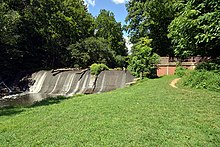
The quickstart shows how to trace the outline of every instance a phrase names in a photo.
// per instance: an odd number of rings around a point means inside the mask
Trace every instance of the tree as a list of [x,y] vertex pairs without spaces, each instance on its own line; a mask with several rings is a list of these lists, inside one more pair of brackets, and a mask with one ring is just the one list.
[[17,11],[10,10],[7,4],[3,2],[1,3],[0,4],[0,48],[1,52],[0,61],[0,67],[2,70],[0,71],[0,75],[7,75],[11,74],[7,71],[12,70],[14,70],[15,67],[19,62],[20,57],[23,55],[23,52],[21,52],[15,48],[17,44],[19,41],[20,36],[18,35],[16,31],[18,26],[18,24],[20,21],[20,16],[17,12]]
[[[19,42],[16,43],[11,50],[14,54],[17,54],[16,51],[23,54],[16,59],[17,63],[16,67],[20,70],[26,70],[42,68],[55,68],[59,67],[68,66],[69,64],[70,53],[67,49],[68,46],[77,42],[82,39],[92,36],[94,32],[94,18],[88,12],[83,0],[74,0],[76,1],[68,0],[33,0],[29,1],[25,0],[21,1],[13,0],[7,0],[4,2],[7,7],[5,14],[13,12],[13,16],[15,14],[19,16],[19,20],[17,24],[11,26],[16,26],[16,29],[12,29],[11,34],[19,34],[14,36],[19,36]],[[12,17],[11,17],[8,22],[14,21]],[[2,40],[9,38],[5,35]],[[8,51],[9,47],[4,45]]]
[[173,4],[177,4],[178,0],[130,0],[126,5],[128,13],[126,20],[128,24],[126,28],[131,38],[131,42],[133,43],[137,43],[141,37],[148,37],[152,39],[152,47],[155,52],[162,56],[173,55],[173,51],[171,45],[170,38],[169,40],[167,36],[168,32],[168,26],[170,23],[174,18],[177,11],[176,7],[177,6]]
[[159,62],[159,55],[158,55],[152,51],[154,50],[149,46],[152,40],[147,38],[140,38],[139,42],[138,42],[133,46],[132,50],[132,54],[131,54],[128,62],[129,64],[128,68],[134,75],[138,76],[142,77],[141,78],[145,76],[150,77],[155,76],[155,67]]
[[96,35],[97,37],[101,37],[107,40],[108,40],[109,43],[111,48],[116,54],[117,55],[126,56],[127,54],[127,50],[125,45],[125,41],[123,37],[123,35],[121,23],[117,22],[114,17],[114,15],[112,12],[105,10],[101,10],[99,15],[98,16],[95,21],[96,23],[96,31],[97,29]]
[[216,57],[220,56],[219,48],[220,46],[220,23],[219,25],[220,19],[220,9],[219,2],[214,0],[206,0],[202,1],[196,0],[191,0],[186,3],[184,8],[179,15],[179,16],[174,19],[169,26],[169,32],[168,37],[172,39],[172,43],[174,47],[176,55],[182,58],[184,58],[192,55],[196,55]]
[[101,63],[105,64],[110,67],[112,67],[115,61],[114,60],[115,53],[111,50],[108,41],[103,38],[99,38],[92,37],[88,38],[87,38],[80,41],[75,44],[70,45],[67,49],[71,51],[71,57],[73,66],[76,67],[88,68],[91,64],[96,63]]
[[12,81],[15,76],[38,70],[47,68],[47,69],[71,66],[70,65],[71,53],[67,48],[70,44],[74,44],[83,39],[90,37],[94,35],[94,19],[85,6],[83,0],[12,0],[5,0],[0,2],[0,48],[1,52],[0,61],[0,78],[4,79],[8,79]]

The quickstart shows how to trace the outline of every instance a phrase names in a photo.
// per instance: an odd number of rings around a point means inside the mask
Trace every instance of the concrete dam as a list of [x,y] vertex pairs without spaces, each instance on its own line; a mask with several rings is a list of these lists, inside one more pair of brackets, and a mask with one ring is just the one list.
[[92,75],[91,75],[89,70],[75,70],[71,71],[40,71],[33,74],[32,75],[32,79],[34,83],[29,89],[29,93],[44,93],[54,95],[62,95],[71,96],[76,94],[80,94],[99,93],[113,90],[119,88],[125,87],[126,83],[131,83],[134,79],[134,78],[129,72],[120,70],[114,70],[102,71],[98,76]]
[[49,70],[51,71],[42,70],[34,73],[28,78],[31,80],[31,84],[26,85],[27,89],[26,92],[18,95],[11,95],[1,98],[0,99],[0,107],[4,106],[13,105],[28,105],[32,104],[36,101],[39,101],[47,97],[62,96],[72,96],[78,94],[85,94],[100,93],[109,91],[125,87],[129,83],[134,81],[135,77],[130,74],[130,72],[123,70],[109,70],[103,71],[98,75],[91,75],[90,70],[84,69],[86,70],[64,69],[59,69],[55,70]]

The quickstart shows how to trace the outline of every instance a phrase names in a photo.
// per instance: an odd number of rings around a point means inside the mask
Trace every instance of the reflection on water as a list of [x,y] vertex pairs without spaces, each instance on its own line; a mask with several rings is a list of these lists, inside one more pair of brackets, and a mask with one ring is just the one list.
[[12,106],[28,106],[33,104],[38,101],[40,101],[49,97],[53,97],[56,95],[52,95],[37,93],[21,93],[23,94],[12,95],[1,98],[0,99],[0,109],[1,107]]

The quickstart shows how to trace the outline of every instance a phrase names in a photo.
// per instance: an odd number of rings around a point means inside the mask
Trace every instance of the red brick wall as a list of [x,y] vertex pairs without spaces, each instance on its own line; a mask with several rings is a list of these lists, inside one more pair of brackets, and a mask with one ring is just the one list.
[[[158,64],[157,75],[160,76],[169,75],[173,75],[175,72],[176,66],[177,60],[178,62],[177,58],[172,58],[172,59],[168,57],[161,57],[160,60],[160,64]],[[181,62],[181,66],[186,67],[184,68],[192,69],[190,70],[194,69],[197,64],[201,59],[201,57],[193,57],[188,59],[185,61],[184,59],[184,62]]]
[[159,66],[157,70],[157,76],[171,75],[173,75],[175,72],[176,67],[168,66],[160,66],[162,67]]
[[[167,65],[168,66],[163,65],[163,66],[158,65],[157,74],[157,76],[172,75],[174,75],[176,68],[176,66],[175,66],[171,65],[173,66]],[[193,69],[190,65],[186,66],[186,65],[182,67],[184,67],[192,70]]]

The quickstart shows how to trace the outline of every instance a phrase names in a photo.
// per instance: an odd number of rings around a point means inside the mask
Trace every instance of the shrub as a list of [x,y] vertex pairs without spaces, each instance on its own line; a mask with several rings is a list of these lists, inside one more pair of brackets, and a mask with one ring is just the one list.
[[177,77],[182,77],[186,75],[189,70],[181,66],[177,66],[176,70],[175,71],[175,75],[179,76]]
[[200,63],[196,66],[196,70],[205,70],[209,71],[220,72],[220,58],[218,58],[214,60],[205,61]]
[[184,86],[188,86],[194,88],[203,89],[207,89],[212,91],[216,91],[219,92],[220,90],[220,74],[211,71],[199,70],[194,70],[182,78],[182,82]]
[[95,63],[90,66],[91,74],[94,75],[98,75],[102,72],[100,71],[109,70],[108,66],[107,66],[104,64],[99,64]]

